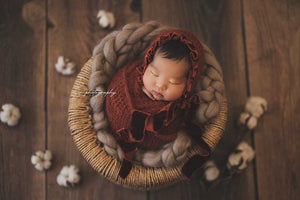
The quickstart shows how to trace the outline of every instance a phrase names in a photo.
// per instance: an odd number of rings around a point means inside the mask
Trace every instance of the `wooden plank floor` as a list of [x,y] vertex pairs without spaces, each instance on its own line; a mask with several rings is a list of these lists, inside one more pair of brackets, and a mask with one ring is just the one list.
[[[21,107],[22,119],[17,127],[9,127],[0,123],[0,200],[23,199],[107,199],[111,200],[122,199],[142,200],[159,199],[227,199],[264,200],[299,199],[300,163],[300,122],[299,118],[300,106],[300,2],[296,0],[229,0],[225,1],[145,0],[34,0],[30,1],[12,0],[0,0],[0,105],[9,102]],[[221,161],[234,146],[231,142],[238,134],[235,122],[248,96],[257,95],[267,98],[269,105],[269,110],[263,117],[255,131],[245,138],[256,150],[256,158],[245,171],[208,189],[195,177],[188,183],[180,183],[162,190],[146,192],[129,190],[113,184],[103,178],[94,171],[81,156],[72,141],[67,124],[67,111],[69,94],[76,76],[67,77],[59,75],[54,68],[58,56],[63,55],[75,61],[79,70],[91,55],[93,47],[111,30],[99,28],[96,16],[99,9],[113,11],[117,19],[116,30],[130,22],[145,22],[149,20],[157,20],[164,24],[189,30],[210,46],[223,68],[229,107],[229,119],[226,132],[214,155]],[[63,165],[75,164],[80,168],[82,183],[73,189],[66,189],[57,185],[56,178]],[[36,171],[30,162],[31,155],[37,150],[49,148],[53,152],[55,159],[51,170],[45,173]]]

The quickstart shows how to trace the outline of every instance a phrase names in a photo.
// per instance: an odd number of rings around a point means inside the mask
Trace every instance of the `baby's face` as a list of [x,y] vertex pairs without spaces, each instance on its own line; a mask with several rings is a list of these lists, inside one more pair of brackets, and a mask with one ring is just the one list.
[[143,90],[148,97],[154,100],[173,101],[180,98],[186,86],[187,79],[187,75],[189,68],[189,64],[187,60],[183,59],[179,61],[166,58],[163,58],[160,53],[156,53],[152,62],[148,66],[143,76],[143,82],[144,86]]

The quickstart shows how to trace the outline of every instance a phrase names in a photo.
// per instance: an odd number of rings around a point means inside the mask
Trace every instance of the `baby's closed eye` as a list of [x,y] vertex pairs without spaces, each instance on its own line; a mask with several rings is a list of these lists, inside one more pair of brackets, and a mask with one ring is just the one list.
[[150,69],[151,74],[156,77],[160,76],[155,72],[151,70]]

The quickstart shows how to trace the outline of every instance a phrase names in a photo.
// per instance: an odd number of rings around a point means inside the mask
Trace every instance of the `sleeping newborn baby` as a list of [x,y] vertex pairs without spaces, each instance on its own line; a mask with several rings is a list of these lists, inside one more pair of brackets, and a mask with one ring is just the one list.
[[192,140],[203,148],[205,153],[202,155],[195,155],[183,166],[182,171],[189,178],[193,171],[201,166],[208,157],[209,153],[209,149],[206,143],[201,139],[202,128],[199,124],[194,122],[194,118],[195,112],[200,103],[200,96],[195,93],[195,88],[204,67],[204,55],[202,47],[197,38],[189,32],[182,30],[172,30],[162,33],[154,40],[147,50],[143,59],[138,60],[123,67],[115,74],[106,91],[114,91],[116,95],[106,97],[105,109],[112,132],[123,152],[123,159],[119,173],[120,177],[125,178],[129,173],[132,167],[132,162],[135,155],[138,150],[156,150],[161,148],[166,144],[175,140],[178,131],[182,129],[189,135]]

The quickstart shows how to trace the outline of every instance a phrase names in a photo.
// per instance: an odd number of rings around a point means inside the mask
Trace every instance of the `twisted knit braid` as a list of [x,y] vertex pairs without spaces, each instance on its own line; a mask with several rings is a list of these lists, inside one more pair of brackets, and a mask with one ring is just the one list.
[[[126,64],[143,57],[146,50],[156,36],[165,31],[171,27],[163,26],[156,22],[152,21],[145,24],[135,23],[127,24],[119,31],[115,31],[106,36],[95,48],[93,52],[93,60],[92,73],[89,82],[89,89],[98,91],[99,93],[91,98],[90,103],[93,110],[93,116],[94,128],[97,132],[97,137],[104,146],[104,148],[108,154],[122,160],[122,152],[115,139],[109,132],[109,124],[104,111],[104,101],[105,95],[101,92],[106,92],[106,89],[111,79],[118,69]],[[197,120],[201,123],[207,122],[218,114],[220,105],[224,94],[224,85],[222,75],[222,71],[220,66],[210,49],[202,43],[204,49],[206,62],[204,73],[197,87],[197,91],[200,95],[202,99],[201,105],[199,107],[196,116]],[[172,167],[183,160],[187,152],[188,148],[192,145],[192,141],[182,129],[177,134],[177,138],[172,142],[166,145],[159,150],[155,151],[138,151],[135,157],[135,162],[151,167]]]

